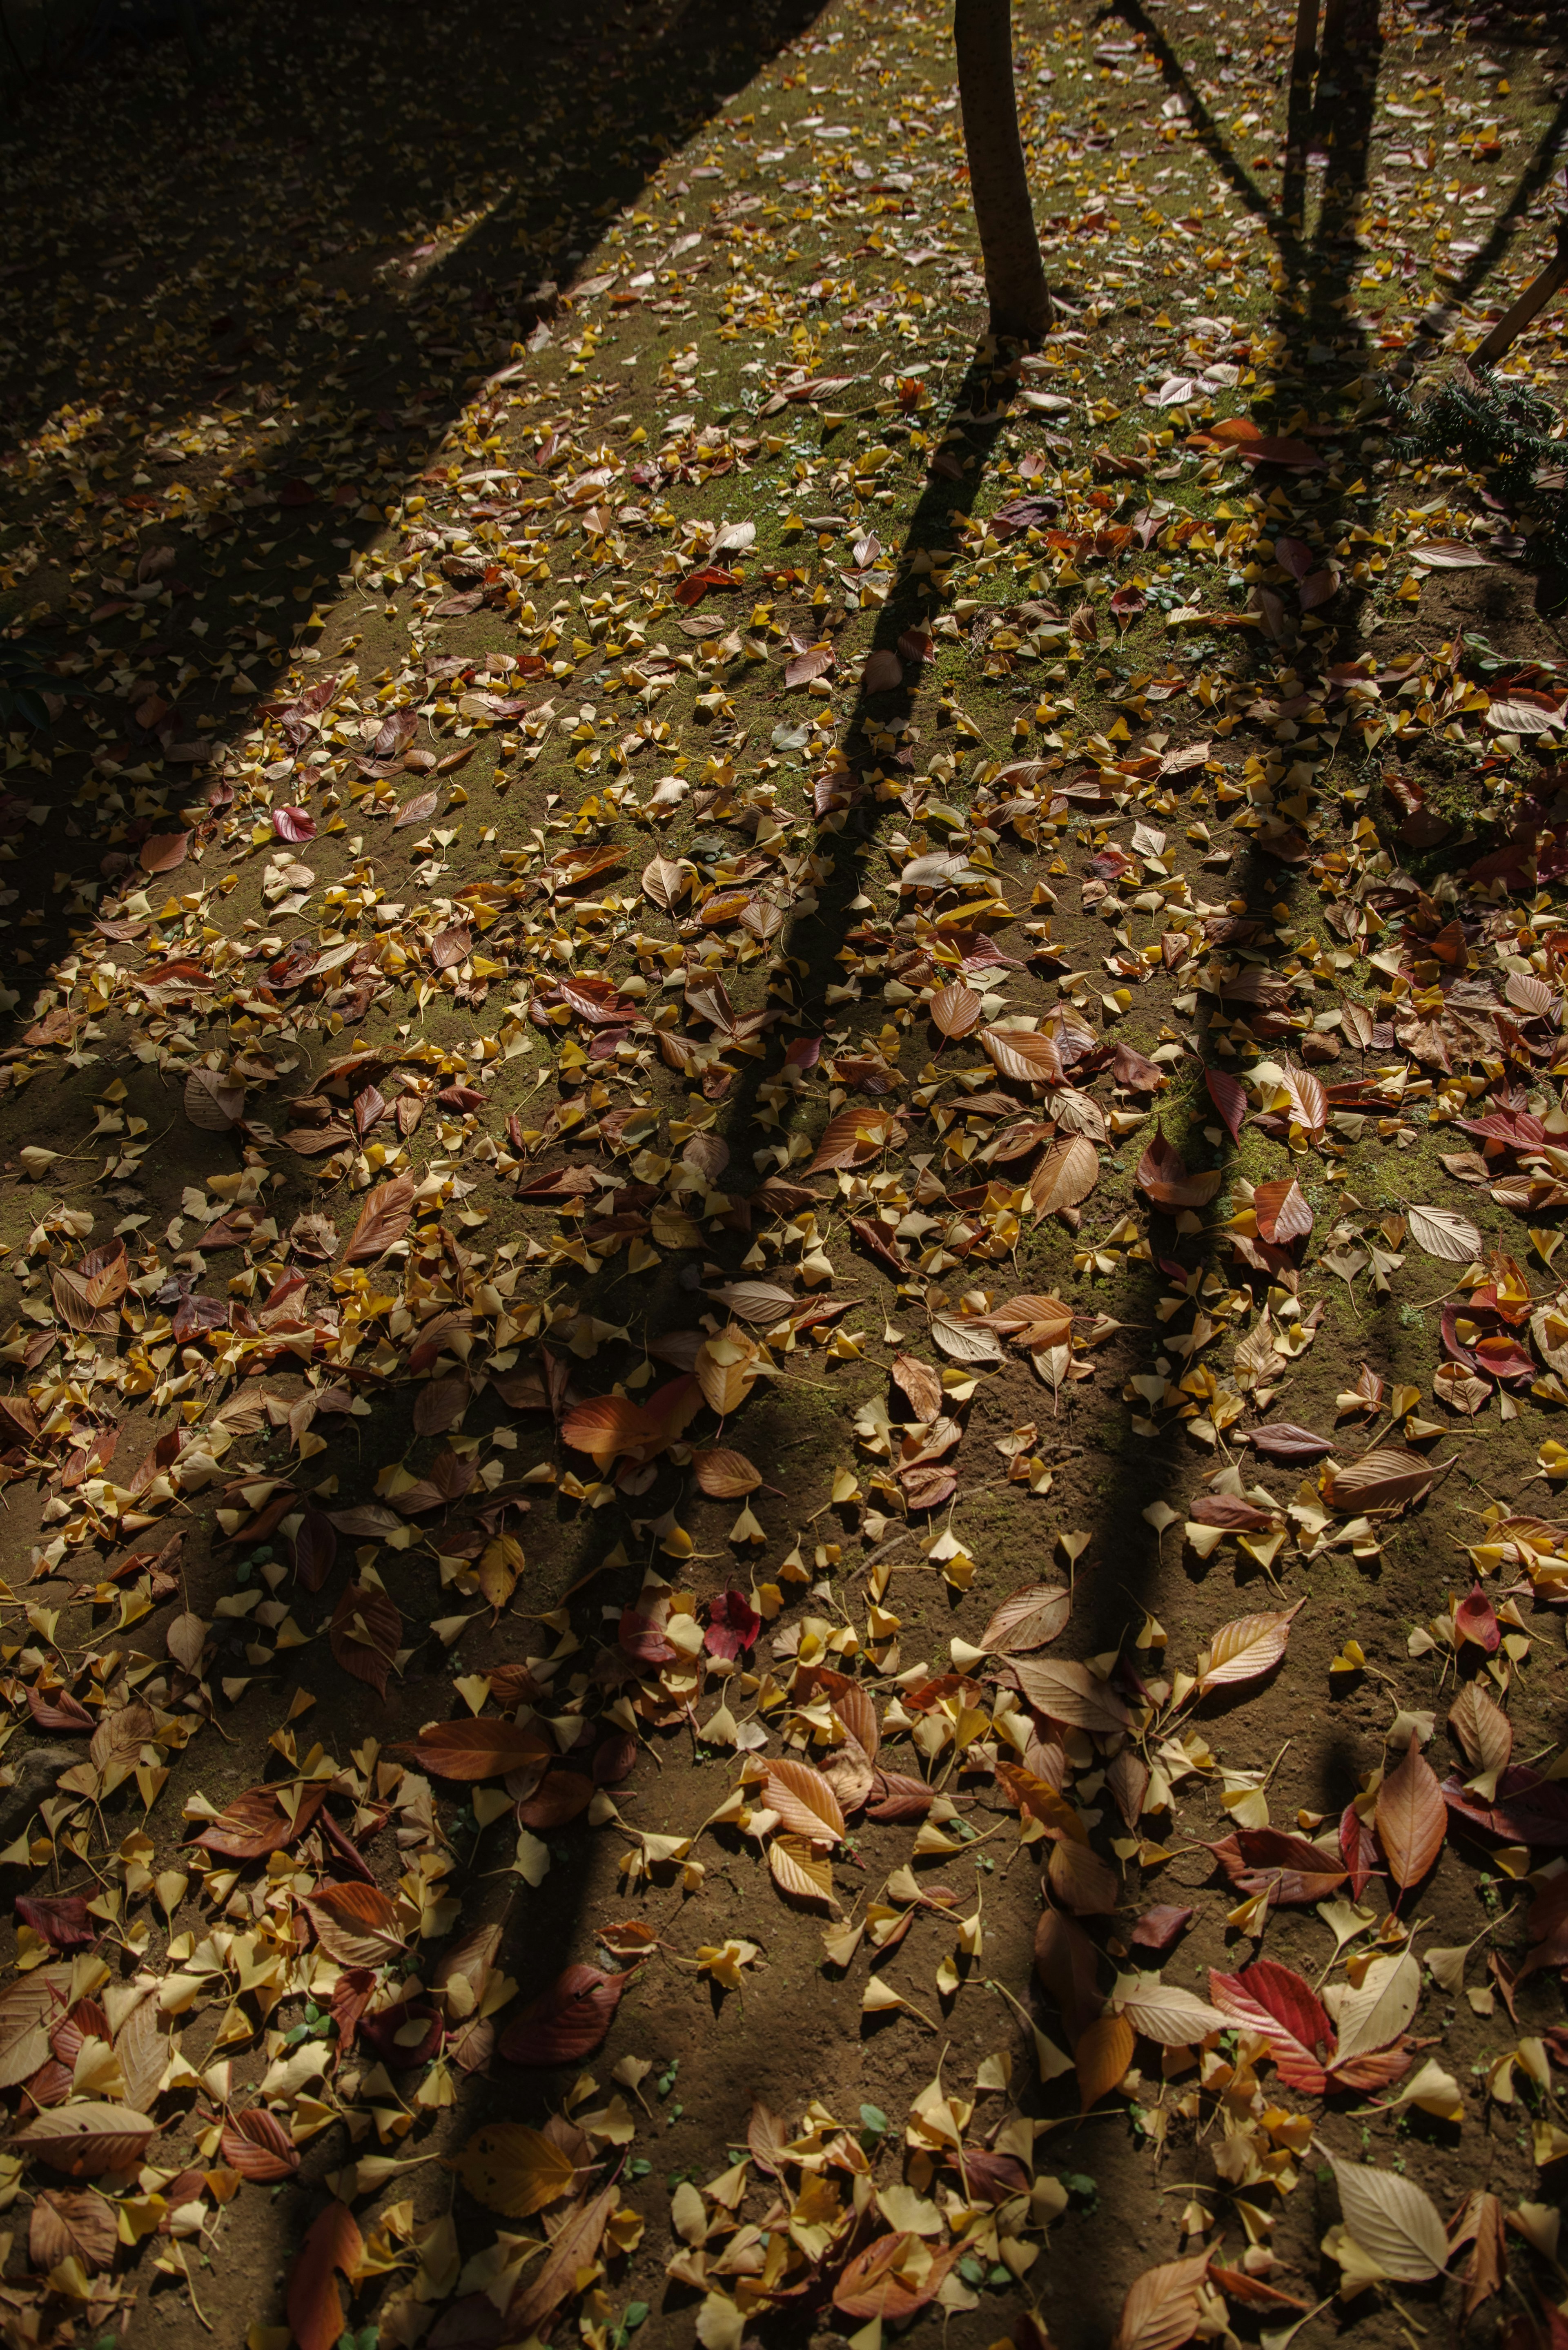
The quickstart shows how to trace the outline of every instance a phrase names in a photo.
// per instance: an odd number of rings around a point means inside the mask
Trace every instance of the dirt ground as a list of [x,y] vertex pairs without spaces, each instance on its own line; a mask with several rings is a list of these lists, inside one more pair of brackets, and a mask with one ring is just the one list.
[[[975,2101],[971,2149],[1034,2124],[1027,2256],[971,2251],[913,2320],[952,2347],[1090,2350],[1143,2273],[1218,2238],[1234,2287],[1206,2332],[1289,2340],[1334,2330],[1369,2346],[1472,2329],[1562,2298],[1563,2272],[1514,2230],[1505,2291],[1394,2272],[1351,2300],[1323,2245],[1343,2213],[1328,2155],[1415,2180],[1446,2222],[1477,2189],[1511,2211],[1555,2209],[1563,2017],[1525,1913],[1549,1884],[1552,1845],[1511,1846],[1459,1817],[1389,1926],[1394,1887],[1376,1875],[1359,1951],[1461,1951],[1462,1989],[1425,1973],[1407,2048],[1458,2085],[1462,2122],[1334,2084],[1325,2096],[1195,2087],[1241,2063],[1141,2038],[1080,2118],[1077,2080],[1039,2078],[1022,2012],[1062,2044],[1081,2036],[1032,1968],[1047,1862],[995,1772],[1012,1664],[985,1636],[1021,1587],[1070,1582],[1052,1663],[1096,1659],[1137,1709],[1149,1761],[1178,1727],[1208,1749],[1130,1822],[1112,1799],[1115,1740],[1072,1731],[1075,1799],[1117,1889],[1084,1915],[1110,1963],[1143,1913],[1190,1908],[1162,1979],[1206,2000],[1258,1957],[1325,1981],[1338,1954],[1318,1905],[1244,1910],[1211,1849],[1238,1825],[1317,1836],[1420,1724],[1439,1778],[1470,1765],[1446,1724],[1463,1685],[1506,1704],[1516,1763],[1560,1759],[1565,1666],[1552,1364],[1463,1400],[1433,1385],[1470,1263],[1522,1265],[1530,1308],[1551,1307],[1560,1224],[1548,1179],[1527,1208],[1452,1166],[1487,1110],[1564,1124],[1554,723],[1534,736],[1485,725],[1486,694],[1544,691],[1550,719],[1562,583],[1528,562],[1519,518],[1457,468],[1398,459],[1385,432],[1387,378],[1477,329],[1548,249],[1560,106],[1556,36],[1541,17],[1386,16],[1326,59],[1303,162],[1286,120],[1281,15],[1026,1],[1013,14],[1047,265],[1066,306],[1037,370],[986,341],[942,10],[591,4],[569,16],[233,0],[195,75],[171,38],[127,41],[27,88],[0,159],[1,644],[47,697],[47,727],[15,712],[1,810],[0,1352],[5,1429],[7,1898],[86,1895],[100,1962],[88,1999],[140,1989],[185,2066],[151,2081],[157,2140],[99,2173],[119,2251],[67,2275],[39,2253],[36,2198],[62,2185],[23,2144],[7,2206],[4,2339],[306,2349],[337,2338],[286,2303],[325,2212],[351,2208],[365,2259],[345,2323],[355,2348],[875,2342],[830,2260],[795,2298],[749,2303],[706,2201],[707,2245],[671,2225],[750,2147],[744,2220],[805,2253],[803,2180],[756,2158],[755,2107],[795,2131],[814,2104],[924,2198],[933,2169],[902,2144],[926,2087]],[[525,2067],[453,2043],[416,2070],[324,2019],[362,1957],[302,1904],[373,1879],[402,1940],[379,1952],[370,2021],[478,1930],[519,2003],[579,1964],[616,1971],[650,1929],[656,1946],[581,2062]],[[930,1781],[944,1817],[852,1818],[831,1856],[832,1904],[778,1888],[763,1826],[711,1825],[742,1764],[841,1751],[842,1727],[791,1725],[804,1659],[857,1675],[885,1721],[880,1768]],[[451,2167],[478,2130],[546,2124],[633,2218],[596,2241],[576,2286],[521,2330],[493,2251],[543,2220],[473,2194]],[[433,1773],[413,1742],[434,1721],[548,1722],[567,1769],[593,1754],[594,1804],[558,1822]],[[754,1348],[744,1399],[656,1441],[591,1455],[561,1433],[586,1398],[648,1401],[727,1328]],[[1090,1040],[1066,1110],[930,1019],[933,985],[971,980],[990,1022],[1062,1016]],[[188,1838],[235,1798],[331,1761],[337,1845],[319,1828],[203,1880]],[[1089,1121],[1092,1191],[1038,1217],[976,1153],[1012,1113]],[[1434,1464],[1413,1504],[1347,1532],[1319,1458],[1272,1459],[1246,1440],[1285,1421],[1331,1440],[1333,1464],[1382,1443]],[[956,1479],[932,1503],[864,1441],[909,1352],[947,1391]],[[1402,1072],[1376,1110],[1293,1123],[1256,1079],[1234,1138],[1205,1073],[1303,1066],[1344,1088]],[[1542,987],[1500,1029],[1442,1035],[1431,939],[1461,924],[1459,970]],[[1172,1692],[1237,1617],[1300,1604],[1282,1663],[1187,1700]],[[1014,1298],[1059,1299],[1071,1350],[932,1335]],[[733,1675],[660,1629],[738,1592],[763,1619]],[[1462,142],[1450,223],[1430,162],[1389,160],[1444,77]],[[913,1867],[926,1898],[876,1965],[823,1944]],[[269,2095],[298,2168],[241,2184],[223,2126]],[[1314,1227],[1294,1252],[1251,1239],[1251,1190],[1293,1175]],[[1242,969],[1284,973],[1296,999],[1219,993],[1167,916]],[[1307,1341],[1216,1387],[1177,1383],[1262,1325]],[[103,1320],[59,1275],[125,1241],[131,1281]],[[1249,2137],[1264,2107],[1311,2116],[1276,2192]],[[782,1284],[796,1326],[757,1359],[762,1327],[715,1293]],[[1157,1127],[1210,1195],[1162,1206],[1144,1177]],[[8,1981],[70,1958],[18,1913],[1,1927]],[[846,1103],[901,1123],[837,1165],[815,1163]],[[1295,459],[1241,463],[1207,428],[1245,414]],[[733,1447],[761,1481],[712,1497],[691,1452]],[[249,1983],[199,1951],[217,1926],[261,1936]],[[1504,1645],[1450,1631],[1479,1570]],[[387,1247],[357,1243],[365,1204],[409,1179]],[[923,1759],[913,1732],[956,1694],[981,1708]],[[1410,1208],[1474,1228],[1445,1259],[1410,1235]],[[687,859],[717,918],[705,926],[649,861]],[[1276,546],[1333,565],[1316,618]],[[105,1783],[103,1728],[137,1704],[143,1731]],[[730,1990],[697,1961],[730,1939],[756,1947]],[[702,1737],[734,1689],[754,1749]],[[19,2125],[70,2085],[16,2072]],[[693,990],[722,973],[727,1025],[692,1026]],[[940,934],[949,960],[908,981],[888,966]],[[1542,1519],[1533,1574],[1496,1521]],[[308,1527],[337,1526],[335,1565],[313,1582]],[[1251,1519],[1194,1521],[1217,1491],[1251,1498]],[[1523,348],[1549,392],[1556,344],[1545,327]],[[389,1637],[342,1629],[385,1591]],[[962,852],[923,892],[905,858]],[[981,1947],[954,1959],[954,1921],[979,1911]]]

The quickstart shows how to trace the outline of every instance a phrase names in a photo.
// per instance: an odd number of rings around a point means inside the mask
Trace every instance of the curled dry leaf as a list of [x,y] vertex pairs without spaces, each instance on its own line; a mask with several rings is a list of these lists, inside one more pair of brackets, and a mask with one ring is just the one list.
[[262,1859],[306,1834],[325,1799],[326,1789],[318,1783],[297,1790],[297,1807],[291,1812],[271,1786],[254,1787],[230,1799],[223,1810],[190,1840],[201,1847],[240,1861]]
[[412,1216],[416,1178],[407,1170],[373,1189],[367,1199],[343,1253],[345,1266],[378,1260],[404,1235]]
[[1311,1463],[1327,1457],[1334,1450],[1333,1440],[1294,1423],[1281,1421],[1265,1424],[1247,1432],[1246,1441],[1267,1458],[1283,1462]]
[[67,2260],[74,2258],[89,2276],[112,2266],[119,2241],[114,2204],[99,2193],[45,2189],[36,2196],[29,2221],[27,2255],[34,2267],[47,2273]]
[[831,1866],[824,1848],[804,1833],[784,1833],[773,1837],[766,1847],[770,1872],[782,1892],[794,1898],[834,1902]]
[[1156,1205],[1171,1211],[1198,1209],[1212,1202],[1224,1179],[1220,1170],[1189,1174],[1179,1151],[1164,1139],[1162,1128],[1158,1129],[1156,1139],[1147,1149],[1136,1171],[1135,1182]]
[[1260,1233],[1266,1242],[1282,1246],[1311,1232],[1314,1225],[1314,1216],[1294,1178],[1269,1181],[1255,1188],[1252,1205]]
[[1135,2028],[1123,2014],[1111,2012],[1101,2015],[1079,2034],[1074,2047],[1075,2068],[1077,2075],[1081,2114],[1086,2114],[1120,2083],[1132,2062],[1135,2052]]

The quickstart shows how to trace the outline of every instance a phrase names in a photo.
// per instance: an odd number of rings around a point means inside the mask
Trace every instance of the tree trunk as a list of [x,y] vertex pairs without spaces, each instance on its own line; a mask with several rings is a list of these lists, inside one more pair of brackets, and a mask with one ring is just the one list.
[[1011,0],[954,0],[954,38],[960,97],[976,227],[982,254],[992,333],[1026,341],[1036,341],[1052,324],[1051,299],[1038,243],[1017,116],[1012,62]]

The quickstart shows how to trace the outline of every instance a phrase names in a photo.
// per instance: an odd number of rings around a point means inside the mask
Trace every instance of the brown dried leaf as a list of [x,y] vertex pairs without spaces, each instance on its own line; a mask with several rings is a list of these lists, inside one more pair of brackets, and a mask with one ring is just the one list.
[[1445,1839],[1448,1814],[1437,1776],[1421,1754],[1418,1739],[1413,1734],[1403,1760],[1392,1774],[1386,1774],[1378,1790],[1375,1815],[1376,1829],[1396,1883],[1403,1889],[1422,1880],[1436,1860]]
[[1083,1135],[1054,1142],[1033,1172],[1028,1188],[1031,1204],[1037,1218],[1075,1207],[1096,1188],[1101,1165],[1094,1144]]
[[1045,1584],[1026,1586],[1010,1595],[994,1612],[981,1635],[978,1645],[994,1653],[1009,1655],[1043,1648],[1058,1637],[1068,1620],[1073,1596],[1068,1587]]
[[412,1171],[405,1171],[374,1189],[369,1195],[344,1253],[343,1263],[348,1265],[377,1260],[405,1233],[412,1215],[416,1181]]

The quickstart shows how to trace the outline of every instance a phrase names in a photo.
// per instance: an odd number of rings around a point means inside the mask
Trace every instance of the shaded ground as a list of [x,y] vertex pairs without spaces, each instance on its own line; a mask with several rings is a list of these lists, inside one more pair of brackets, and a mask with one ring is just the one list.
[[[1516,1753],[1555,1752],[1555,1530],[1521,1553],[1482,1513],[1551,1513],[1552,1326],[1532,1337],[1500,1250],[1545,1305],[1558,1222],[1557,588],[1458,468],[1397,466],[1379,434],[1379,371],[1472,341],[1549,246],[1557,53],[1537,25],[1355,20],[1287,120],[1289,23],[1194,9],[1017,12],[1026,130],[1062,328],[1037,363],[997,360],[981,338],[963,176],[940,13],[658,6],[576,14],[233,8],[200,85],[171,42],[31,90],[7,150],[5,609],[45,670],[48,730],[11,733],[1,1235],[10,1482],[11,1895],[86,1895],[109,1981],[65,1982],[78,2039],[13,2074],[45,2110],[84,2093],[155,2105],[161,2135],[108,2188],[123,2241],[111,2275],[65,2274],[17,2171],[7,2320],[16,2339],[271,2336],[299,2242],[351,2203],[369,2251],[353,2337],[486,2345],[549,2330],[508,2265],[540,2226],[429,2161],[517,2119],[624,2196],[603,2273],[557,2293],[556,2339],[857,2334],[870,2313],[832,2306],[833,2258],[910,2223],[963,2250],[939,2307],[964,2350],[1036,2309],[1062,2350],[1110,2337],[1129,2285],[1221,2230],[1231,2324],[1249,2340],[1334,2291],[1332,2173],[1306,2147],[1405,2171],[1449,2218],[1471,2189],[1549,2204],[1552,1970],[1511,1985],[1551,1837],[1459,1831],[1404,1912],[1465,1984],[1426,1977],[1407,2053],[1457,2084],[1463,2125],[1374,2117],[1366,2083],[1303,2095],[1231,2036],[1195,2062],[1145,2037],[1076,2120],[1077,2084],[1040,2080],[1019,2019],[1075,2043],[1086,2089],[1085,2016],[1030,1975],[1046,1843],[1018,1848],[996,1766],[1010,1671],[986,1627],[1018,1586],[1072,1574],[1068,1628],[1044,1659],[1111,1659],[1137,1733],[1125,1743],[1169,1783],[1137,1786],[1042,1706],[1021,1749],[1048,1773],[1053,1752],[1104,1864],[1115,1906],[1080,1908],[1111,1964],[1158,1903],[1195,1913],[1163,1970],[1208,1996],[1258,1952],[1317,1983],[1334,1936],[1310,1902],[1269,1916],[1266,1932],[1202,1847],[1237,1825],[1321,1835],[1370,1782],[1400,1708],[1423,1722],[1438,1775],[1469,1767],[1445,1723],[1459,1680],[1485,1679]],[[913,1866],[926,1904],[872,1967],[770,1875],[766,1825],[702,1827],[747,1756],[857,1765],[815,1662],[869,1692],[884,1770],[929,1782],[952,1810],[877,1820],[862,1809],[832,1854],[845,1916]],[[420,2001],[456,1934],[491,1926],[501,2028],[572,1962],[615,1967],[651,1926],[661,1946],[581,2061],[521,2070],[444,1991],[445,2053],[405,2066],[354,2000]],[[1410,1513],[1357,1528],[1328,1473],[1244,1445],[1280,1420],[1332,1439],[1334,1461],[1372,1430],[1445,1481]],[[271,1860],[207,1872],[182,1841],[264,1782],[297,1789],[321,1763],[328,1809]],[[940,2077],[998,2170],[999,2229],[950,2162],[899,2159],[913,2099]],[[1304,1600],[1282,1666],[1187,1705],[1200,1651],[1242,1614]],[[428,1771],[431,1721],[546,1723],[537,1755],[477,1790]],[[938,987],[972,989],[977,1021],[1054,1031],[1067,1082],[1036,1087],[930,1021]],[[1500,1281],[1530,1370],[1471,1374],[1483,1319],[1438,1336],[1444,1302]],[[237,2186],[233,2115],[267,2101],[302,2150],[297,2173]],[[190,2074],[78,2050],[99,2001],[118,2049],[139,1987]],[[818,2208],[797,2161],[778,2210],[757,2102],[832,2147]],[[1023,1188],[1058,1143],[1088,1139],[1094,1190],[1038,1218]],[[1150,1197],[1142,1155],[1162,1135],[1214,1180],[1195,1208]],[[1293,1245],[1261,1235],[1249,1189],[1295,1174],[1314,1228]],[[1330,2308],[1368,2343],[1438,2288],[1398,2283]],[[1511,1647],[1461,1648],[1449,1609],[1482,1571]],[[1022,1347],[975,1319],[1022,1293],[1077,1318]],[[1278,462],[1243,463],[1206,428],[1239,416],[1276,438]],[[1412,1237],[1407,1211],[1451,1211],[1474,1238],[1445,1257]],[[619,1437],[595,1458],[571,1415],[624,1390]],[[319,1903],[373,1878],[367,1943]],[[936,1409],[888,1378],[900,1353],[947,1378]],[[64,1745],[76,1772],[40,1810],[33,1755]],[[1251,1078],[1234,1142],[1203,1070]],[[743,2220],[707,2189],[751,2144]],[[1394,1953],[1385,1881],[1353,1948]],[[1556,319],[1518,364],[1556,380]],[[47,1952],[24,1918],[14,1950],[26,1986]],[[906,860],[951,853],[949,874],[899,886]],[[1515,2287],[1555,2291],[1514,2238]],[[1347,1401],[1366,1365],[1386,1383],[1375,1411]]]

